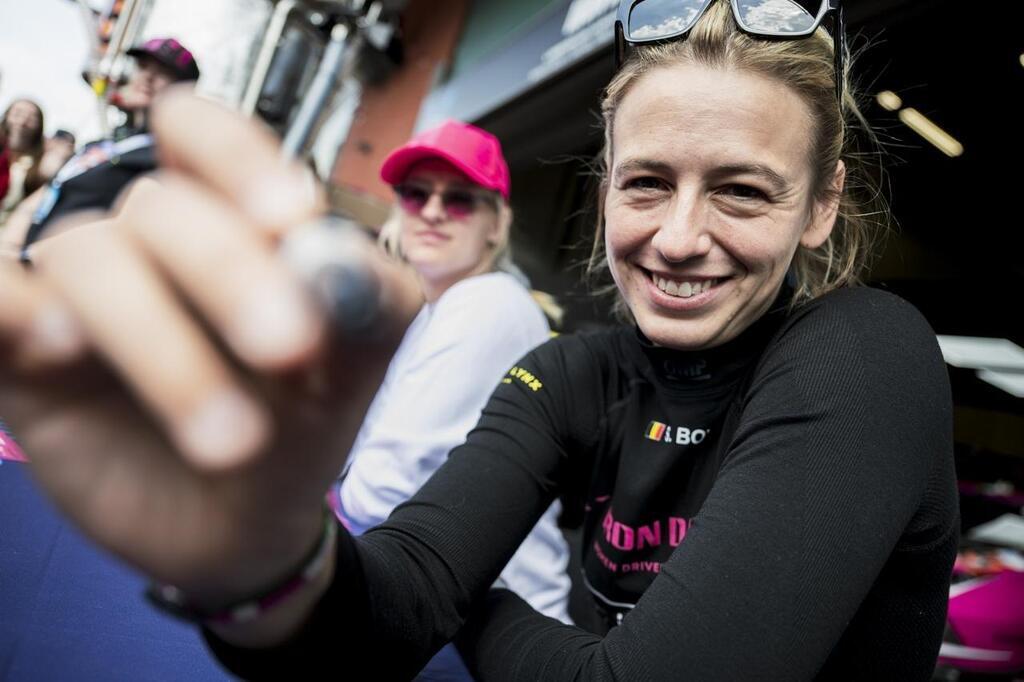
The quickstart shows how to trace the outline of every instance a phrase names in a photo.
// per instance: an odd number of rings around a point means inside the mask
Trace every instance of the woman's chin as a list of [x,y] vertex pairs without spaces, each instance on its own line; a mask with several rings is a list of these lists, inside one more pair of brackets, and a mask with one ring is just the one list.
[[683,351],[702,350],[722,343],[720,330],[713,325],[711,320],[695,319],[675,319],[658,316],[642,314],[636,317],[638,326],[646,338],[656,345]]

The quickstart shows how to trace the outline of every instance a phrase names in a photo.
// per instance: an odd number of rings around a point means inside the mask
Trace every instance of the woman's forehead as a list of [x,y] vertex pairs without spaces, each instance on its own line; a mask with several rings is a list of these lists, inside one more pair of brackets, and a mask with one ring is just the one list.
[[38,108],[31,102],[24,100],[19,100],[11,104],[10,109],[10,113],[32,114],[33,116],[38,118],[40,114]]
[[809,109],[794,91],[774,80],[748,72],[683,64],[659,68],[641,77],[622,98],[613,121],[613,154],[616,165],[641,159],[669,164],[684,161],[689,165],[700,162],[722,165],[760,165],[774,168],[784,175],[798,170],[801,165],[809,167],[807,153],[810,148],[812,127]]

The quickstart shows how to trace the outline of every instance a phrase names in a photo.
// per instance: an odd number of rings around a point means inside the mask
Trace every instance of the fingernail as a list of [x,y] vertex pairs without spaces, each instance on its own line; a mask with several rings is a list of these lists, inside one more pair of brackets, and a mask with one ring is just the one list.
[[182,433],[183,446],[198,464],[211,468],[223,468],[238,464],[253,454],[265,443],[268,433],[268,424],[262,410],[243,393],[230,389],[216,393],[205,400],[186,421]]
[[53,358],[70,358],[81,352],[85,345],[85,339],[81,329],[71,314],[59,305],[47,305],[38,311],[32,321],[28,342],[34,352]]
[[296,173],[283,170],[275,174],[265,176],[246,187],[246,194],[241,198],[242,206],[256,222],[270,226],[285,226],[293,224],[312,209],[315,203],[315,187]]

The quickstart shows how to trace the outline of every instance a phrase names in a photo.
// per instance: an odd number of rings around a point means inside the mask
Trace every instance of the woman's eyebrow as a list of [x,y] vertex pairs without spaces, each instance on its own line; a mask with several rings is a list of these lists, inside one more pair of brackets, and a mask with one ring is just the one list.
[[767,165],[754,163],[753,164],[737,163],[718,166],[713,172],[713,176],[720,178],[738,175],[753,175],[770,184],[774,192],[781,192],[789,189],[793,185],[787,178]]
[[639,158],[632,158],[615,165],[614,174],[617,179],[624,175],[627,175],[639,172],[646,172],[658,175],[676,175],[670,164],[664,162],[651,159]]
[[[757,176],[772,186],[773,191],[780,192],[790,189],[792,184],[787,178],[767,165],[755,163],[732,163],[716,167],[712,172],[713,177],[720,178],[741,174]],[[671,165],[665,162],[646,158],[630,158],[615,166],[614,175],[617,180],[623,176],[641,172],[664,176],[674,176],[677,172]]]

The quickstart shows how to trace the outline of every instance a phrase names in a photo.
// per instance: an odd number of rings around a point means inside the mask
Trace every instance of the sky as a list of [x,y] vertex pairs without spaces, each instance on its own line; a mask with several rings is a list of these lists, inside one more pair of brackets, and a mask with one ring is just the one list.
[[99,129],[94,96],[80,74],[89,54],[89,40],[81,12],[76,3],[65,0],[0,0],[0,114],[14,98],[28,97],[43,106],[49,133],[60,127],[82,134]]

